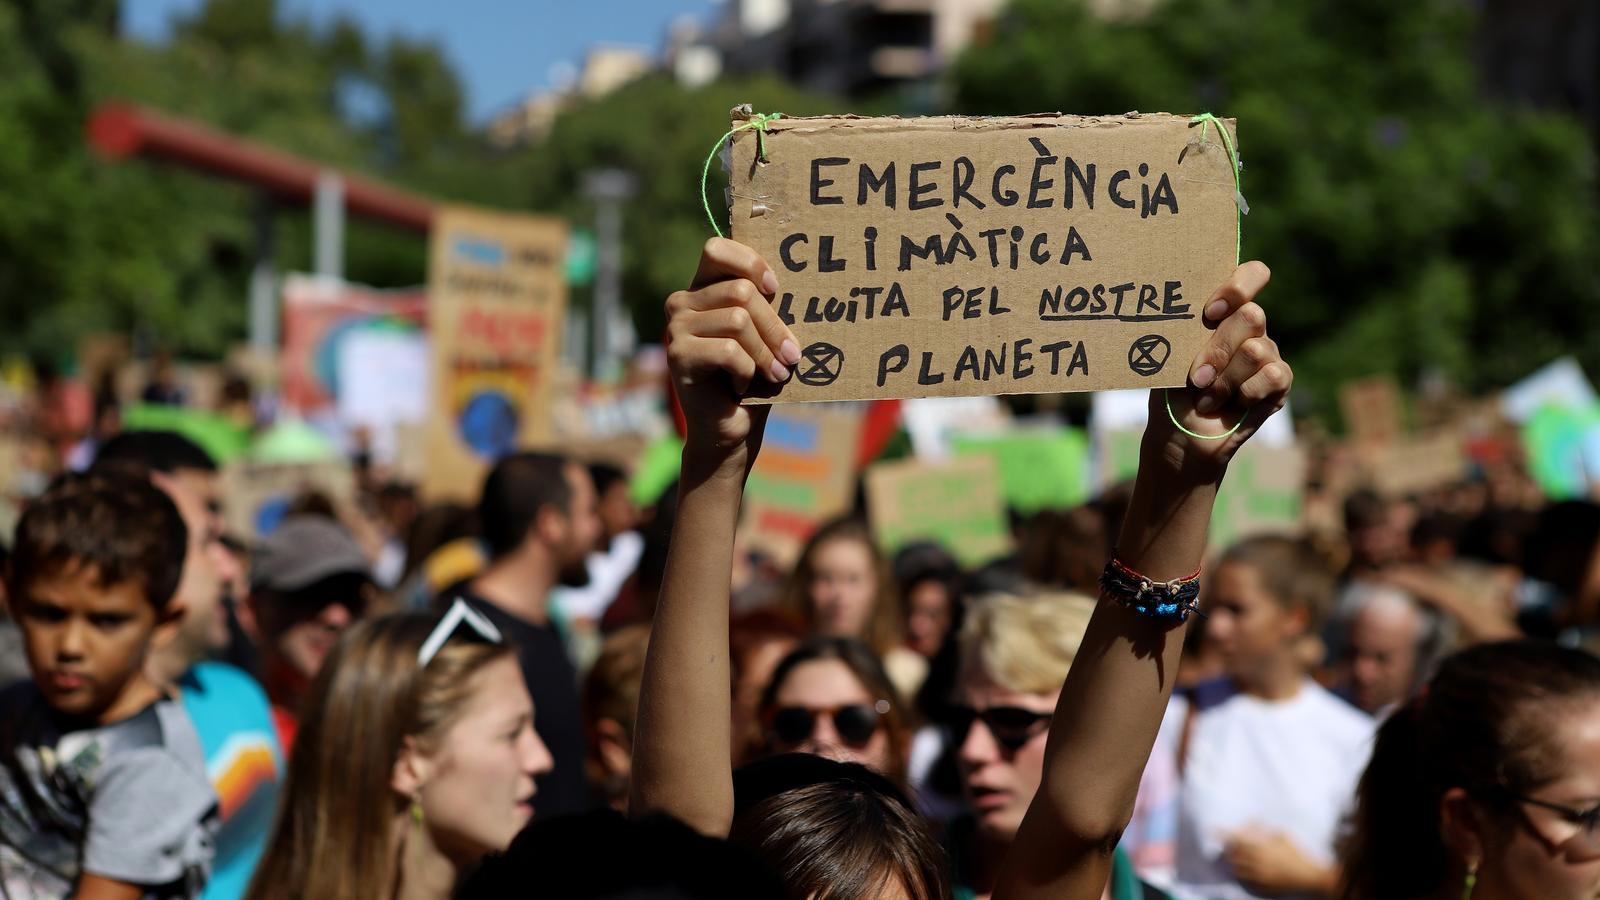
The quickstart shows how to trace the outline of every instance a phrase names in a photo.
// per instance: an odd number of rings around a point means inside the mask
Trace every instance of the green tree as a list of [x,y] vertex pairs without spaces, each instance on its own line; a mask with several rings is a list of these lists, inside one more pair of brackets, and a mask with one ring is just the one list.
[[1591,372],[1600,372],[1600,284],[1592,249],[1600,238],[1594,150],[1580,124],[1568,116],[1491,102],[1478,91],[1471,44],[1478,22],[1472,5],[1449,0],[1320,0],[1288,4],[1269,0],[1167,0],[1138,20],[1109,20],[1092,15],[1079,1],[1014,0],[986,43],[968,51],[955,67],[949,84],[953,107],[965,113],[1004,114],[1058,109],[1088,115],[1134,110],[1207,111],[1238,118],[1245,193],[1251,208],[1243,232],[1245,256],[1264,259],[1275,271],[1268,297],[1276,333],[1314,399],[1326,404],[1339,381],[1364,374],[1442,372],[1473,391],[1504,385],[1559,354],[1577,353]]

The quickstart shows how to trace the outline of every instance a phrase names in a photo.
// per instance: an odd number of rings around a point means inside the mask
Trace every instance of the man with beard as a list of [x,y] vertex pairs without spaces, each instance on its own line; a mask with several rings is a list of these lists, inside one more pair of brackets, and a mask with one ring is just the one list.
[[586,558],[598,540],[601,528],[594,485],[585,467],[557,455],[522,452],[499,461],[486,478],[478,507],[483,539],[490,560],[486,569],[459,591],[448,593],[445,600],[459,596],[485,615],[515,648],[535,710],[535,727],[553,755],[554,767],[538,784],[541,817],[584,811],[589,805],[584,766],[585,755],[576,671],[549,616],[549,593],[558,585],[581,586],[587,582]]

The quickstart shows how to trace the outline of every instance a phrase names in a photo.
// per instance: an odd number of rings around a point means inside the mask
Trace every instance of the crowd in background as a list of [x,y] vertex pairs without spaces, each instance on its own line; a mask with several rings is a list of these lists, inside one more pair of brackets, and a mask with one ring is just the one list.
[[[115,403],[102,404],[91,434],[51,438],[67,471],[27,503],[8,550],[0,638],[0,896],[357,897],[379,884],[406,885],[404,896],[499,895],[514,886],[540,896],[620,896],[639,869],[690,897],[781,892],[750,856],[662,818],[626,823],[642,680],[676,516],[677,489],[638,509],[620,467],[549,453],[517,453],[493,466],[476,504],[425,506],[411,487],[367,473],[353,507],[307,493],[275,530],[251,544],[226,531],[217,461],[179,433],[119,430]],[[1209,555],[1200,609],[1128,823],[1112,853],[1107,897],[1436,896],[1448,839],[1393,831],[1435,818],[1384,808],[1385,782],[1463,766],[1460,789],[1488,764],[1513,807],[1568,772],[1540,741],[1529,703],[1597,691],[1587,655],[1600,627],[1600,505],[1583,501],[1547,504],[1511,462],[1425,496],[1387,497],[1369,490],[1309,499],[1338,505],[1340,526],[1248,538]],[[1131,494],[1119,485],[1081,506],[1013,518],[1016,554],[971,571],[937,543],[883,552],[860,511],[820,526],[788,572],[736,560],[727,641],[730,756],[748,779],[775,778],[759,762],[798,752],[861,765],[842,775],[907,799],[906,858],[932,839],[956,896],[986,897],[1042,781],[1052,717],[1096,606],[1103,562],[1114,553]],[[1600,848],[1595,814],[1537,797],[1518,807],[1543,846]],[[1370,768],[1374,748],[1432,740],[1432,757]],[[1419,872],[1401,888],[1362,879]],[[1391,860],[1396,840],[1424,857]],[[35,427],[52,429],[46,402]]]

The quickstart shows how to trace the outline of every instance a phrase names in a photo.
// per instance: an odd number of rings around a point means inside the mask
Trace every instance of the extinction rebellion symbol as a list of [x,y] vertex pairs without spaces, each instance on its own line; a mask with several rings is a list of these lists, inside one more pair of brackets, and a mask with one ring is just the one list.
[[1169,341],[1161,335],[1152,334],[1137,338],[1130,347],[1128,358],[1130,369],[1138,375],[1146,377],[1152,376],[1161,371],[1170,355],[1171,349]]

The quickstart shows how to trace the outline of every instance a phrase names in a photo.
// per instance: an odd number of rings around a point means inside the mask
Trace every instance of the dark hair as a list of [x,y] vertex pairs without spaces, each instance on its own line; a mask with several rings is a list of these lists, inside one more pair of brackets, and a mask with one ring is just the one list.
[[781,881],[751,853],[726,841],[704,836],[674,819],[658,814],[631,821],[610,810],[549,820],[537,819],[521,831],[504,854],[490,857],[454,894],[461,900],[518,896],[537,884],[540,895],[575,900],[780,900],[786,896]]
[[867,767],[805,754],[783,754],[743,766],[734,773],[735,813],[729,840],[750,850],[780,876],[791,900],[863,900],[879,896],[884,885],[897,878],[915,900],[943,900],[951,895],[945,855],[903,792],[889,779]]
[[1559,748],[1552,745],[1553,722],[1575,702],[1600,699],[1600,660],[1585,652],[1531,640],[1479,645],[1449,656],[1419,698],[1396,711],[1379,730],[1371,759],[1357,789],[1356,808],[1341,851],[1345,881],[1341,895],[1350,900],[1436,896],[1457,868],[1441,836],[1440,809],[1442,796],[1451,788],[1462,788],[1485,809],[1503,817],[1512,815],[1511,793],[1528,793],[1559,777]]
[[177,590],[188,543],[188,531],[174,502],[145,477],[121,470],[62,476],[28,507],[18,523],[7,575],[9,597],[23,599],[40,579],[91,569],[101,587],[135,582],[155,609],[163,611]]
[[1315,633],[1321,628],[1331,606],[1335,589],[1335,578],[1328,565],[1307,541],[1279,535],[1262,535],[1243,540],[1233,545],[1223,555],[1217,566],[1233,563],[1247,566],[1255,570],[1265,591],[1276,603],[1289,610],[1305,610],[1308,614],[1308,633]]
[[[779,690],[796,668],[810,662],[834,660],[843,664],[874,699],[888,701],[889,709],[883,716],[883,724],[888,741],[892,770],[884,773],[899,783],[904,783],[906,778],[907,738],[911,725],[908,719],[909,710],[897,693],[880,660],[864,642],[848,638],[812,637],[784,657],[775,669],[762,696],[759,712],[762,719],[773,710]],[[764,733],[761,737],[763,753],[770,754],[772,749],[769,739]]]
[[1351,532],[1384,524],[1389,514],[1391,504],[1373,490],[1364,488],[1351,493],[1346,499],[1343,506],[1343,515],[1346,531]]
[[900,597],[907,597],[915,586],[927,581],[936,581],[945,587],[953,600],[961,595],[962,570],[956,559],[940,544],[928,541],[919,541],[904,546],[893,556],[891,568]]
[[569,509],[572,499],[572,490],[564,472],[569,461],[563,456],[548,453],[524,452],[505,457],[494,466],[485,480],[478,510],[481,528],[491,559],[498,559],[512,553],[523,544],[541,511],[552,506],[564,513]]
[[145,470],[170,474],[181,469],[191,469],[209,472],[217,472],[218,466],[213,457],[192,440],[178,433],[169,431],[125,431],[103,444],[96,454],[94,465],[98,467],[111,463],[131,465]]
[[605,494],[614,484],[627,482],[627,473],[618,466],[604,462],[591,462],[587,467],[590,476],[594,483],[597,494]]
[[1020,563],[1024,576],[1033,583],[1098,595],[1098,578],[1112,547],[1105,514],[1095,506],[1086,505],[1066,510],[1044,510],[1029,518],[1021,529]]

